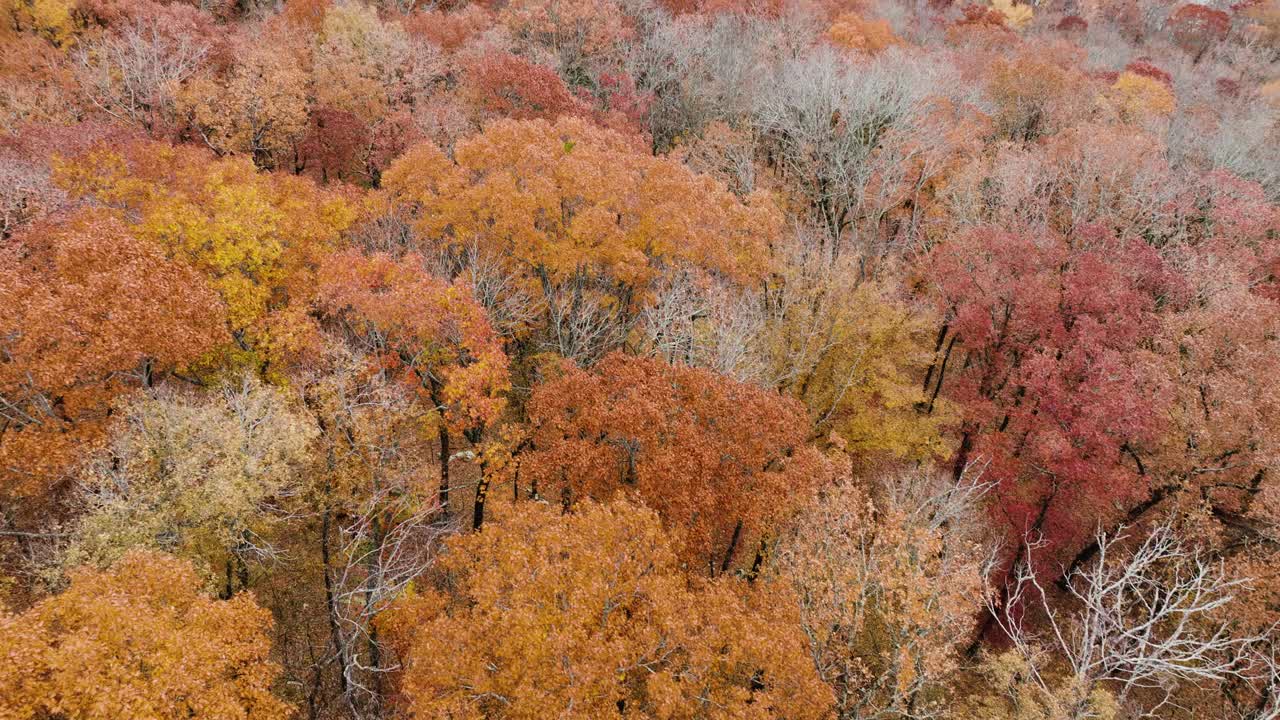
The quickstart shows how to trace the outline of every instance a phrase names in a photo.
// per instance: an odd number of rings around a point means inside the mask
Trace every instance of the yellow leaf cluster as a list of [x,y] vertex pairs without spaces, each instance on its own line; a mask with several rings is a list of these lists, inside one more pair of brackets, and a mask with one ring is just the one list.
[[1110,96],[1121,118],[1127,122],[1136,122],[1149,117],[1162,117],[1170,115],[1175,108],[1175,97],[1172,91],[1163,83],[1153,78],[1127,71],[1120,74],[1110,89]]
[[0,19],[8,28],[34,33],[60,47],[72,44],[76,38],[77,29],[73,13],[77,4],[74,0],[0,0]]
[[932,357],[932,335],[936,324],[929,314],[894,299],[886,288],[867,282],[854,289],[834,310],[833,329],[828,338],[829,348],[803,383],[803,401],[823,419],[818,431],[833,430],[846,442],[849,452],[857,456],[878,455],[917,461],[945,457],[951,449],[943,439],[946,425],[954,420],[954,412],[945,399],[936,400],[930,410],[927,396],[919,384]]
[[1006,26],[1014,30],[1020,30],[1032,20],[1034,12],[1029,5],[1017,3],[1013,0],[992,0],[991,5],[1002,17]]
[[295,176],[259,173],[248,158],[215,159],[199,149],[149,142],[127,146],[121,151],[101,148],[76,158],[55,160],[56,181],[73,195],[91,198],[121,211],[138,237],[157,243],[172,257],[180,258],[206,274],[226,303],[231,331],[240,333],[260,323],[270,311],[282,306],[292,296],[305,297],[317,260],[337,246],[339,235],[353,221],[353,212],[342,197]]

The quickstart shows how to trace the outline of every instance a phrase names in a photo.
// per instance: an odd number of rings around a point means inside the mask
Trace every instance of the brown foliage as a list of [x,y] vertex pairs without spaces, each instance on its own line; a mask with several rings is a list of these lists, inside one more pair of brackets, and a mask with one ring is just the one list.
[[569,504],[589,497],[601,502],[617,495],[633,495],[655,509],[672,530],[684,534],[687,556],[700,567],[723,572],[741,555],[747,555],[789,514],[807,489],[820,485],[832,475],[823,458],[805,444],[805,410],[796,402],[760,388],[729,380],[710,371],[615,354],[605,358],[590,372],[566,366],[559,377],[538,386],[528,402],[532,447],[519,459],[520,482],[539,496]]

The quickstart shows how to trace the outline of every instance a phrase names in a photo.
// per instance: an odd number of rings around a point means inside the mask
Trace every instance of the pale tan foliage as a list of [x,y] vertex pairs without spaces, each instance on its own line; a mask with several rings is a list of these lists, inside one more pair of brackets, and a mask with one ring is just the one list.
[[1114,697],[1103,688],[1095,688],[1087,696],[1083,695],[1078,684],[1065,680],[1049,688],[1032,680],[1035,671],[1028,660],[1013,650],[983,658],[978,668],[978,677],[983,689],[965,700],[957,709],[958,716],[975,720],[1077,720],[1084,717],[1093,720],[1115,720],[1121,716]]
[[966,535],[962,521],[986,486],[966,480],[951,488],[928,472],[889,478],[874,501],[865,486],[847,480],[820,493],[796,522],[794,532],[782,538],[778,555],[778,573],[793,584],[801,601],[801,624],[809,641],[810,654],[821,676],[835,689],[841,718],[905,717],[935,717],[945,712],[948,677],[959,668],[957,642],[966,638],[983,595],[982,552]]
[[335,5],[326,12],[312,50],[314,95],[319,105],[346,111],[369,123],[379,120],[396,105],[403,90],[403,82],[416,56],[426,55],[419,48],[415,48],[406,32],[398,23],[380,20],[374,8],[361,3],[352,2]]
[[276,514],[269,506],[295,491],[297,474],[317,433],[313,424],[291,406],[286,393],[246,379],[200,400],[165,392],[124,406],[106,451],[88,462],[82,481],[86,511],[68,554],[69,563],[108,564],[133,547],[159,548],[212,564],[232,554],[244,558],[271,551],[265,538]]

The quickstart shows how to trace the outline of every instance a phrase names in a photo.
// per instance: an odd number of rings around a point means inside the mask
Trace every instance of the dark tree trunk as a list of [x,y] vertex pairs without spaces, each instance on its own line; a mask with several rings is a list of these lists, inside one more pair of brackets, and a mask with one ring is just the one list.
[[721,573],[727,572],[730,567],[738,545],[742,531],[743,523],[740,518],[736,524],[721,564],[720,569]]
[[442,518],[448,519],[450,515],[449,497],[450,489],[450,473],[449,469],[450,461],[450,435],[444,421],[443,414],[439,420],[440,424],[438,428],[439,444],[440,479],[439,498]]

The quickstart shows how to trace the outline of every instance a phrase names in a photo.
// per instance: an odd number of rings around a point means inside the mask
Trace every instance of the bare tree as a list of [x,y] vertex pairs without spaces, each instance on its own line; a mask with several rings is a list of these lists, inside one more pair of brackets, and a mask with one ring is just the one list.
[[834,257],[839,255],[845,237],[864,213],[887,210],[883,198],[873,197],[899,187],[911,159],[931,144],[921,139],[934,90],[948,81],[943,66],[891,49],[864,64],[855,65],[831,49],[821,49],[799,58],[783,62],[754,107],[754,121],[790,182],[801,188],[811,203],[815,224],[823,228]]
[[[988,607],[1027,664],[1033,681],[1052,696],[1042,648],[1046,645],[1070,670],[1067,716],[1074,719],[1091,717],[1093,692],[1101,687],[1114,691],[1117,703],[1123,706],[1136,691],[1155,691],[1161,699],[1138,715],[1153,718],[1163,708],[1174,704],[1174,692],[1181,683],[1221,682],[1233,678],[1254,679],[1261,672],[1255,650],[1262,636],[1235,636],[1223,612],[1235,598],[1236,591],[1250,581],[1227,575],[1223,562],[1178,537],[1171,525],[1160,525],[1127,556],[1117,558],[1130,538],[1123,529],[1111,535],[1099,534],[1097,558],[1087,566],[1072,571],[1066,580],[1067,593],[1077,608],[1069,614],[1051,608],[1044,588],[1038,581],[1029,558],[1034,544],[1027,545],[1028,561],[1019,564],[1016,576],[1009,579],[1009,598],[1000,609],[993,600]],[[1028,627],[1028,607],[1039,607],[1048,630],[1039,637]]]
[[736,288],[712,278],[697,278],[681,271],[666,279],[655,291],[656,301],[641,311],[638,324],[642,351],[672,363],[676,362],[708,368],[743,382],[767,383],[767,357],[761,346],[765,318],[758,291]]
[[643,88],[654,94],[649,113],[649,126],[655,148],[664,149],[674,144],[677,138],[700,135],[708,123],[719,120],[733,125],[751,116],[750,101],[767,79],[776,51],[769,39],[776,36],[769,23],[763,19],[724,13],[712,18],[694,14],[673,18],[662,16],[655,18],[653,29],[629,48],[625,60],[631,75],[641,80]]
[[543,346],[582,366],[592,365],[609,352],[622,346],[637,318],[632,306],[631,290],[623,286],[609,287],[614,284],[606,278],[596,278],[581,269],[566,282],[554,284],[546,277],[542,277],[542,284],[547,324]]
[[140,125],[149,132],[156,130],[159,125],[172,119],[176,94],[181,84],[197,70],[210,50],[208,43],[187,35],[164,32],[154,21],[131,24],[118,33],[105,33],[101,38],[82,47],[74,55],[75,67],[85,94],[96,107],[120,121]]
[[1207,150],[1212,167],[1225,169],[1261,184],[1271,201],[1280,200],[1280,111],[1266,102],[1254,102],[1241,112],[1221,118],[1216,131],[1208,136]]
[[320,543],[330,652],[318,660],[318,668],[334,667],[343,700],[353,718],[380,717],[386,694],[385,677],[399,667],[379,637],[375,619],[415,580],[431,568],[441,538],[455,528],[441,511],[441,502],[431,482],[425,482],[437,449],[421,429],[435,419],[435,409],[415,401],[413,393],[383,373],[367,374],[367,359],[337,351],[334,371],[326,374],[307,390],[308,405],[317,417],[326,454],[321,476]]
[[496,331],[505,338],[513,338],[535,325],[546,314],[545,299],[534,292],[512,272],[495,252],[482,248],[479,243],[471,242],[459,247],[440,246],[435,254],[427,257],[428,269],[435,275],[452,279],[465,279],[473,291],[473,297],[485,310]]

